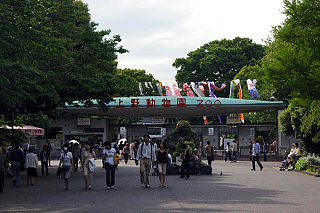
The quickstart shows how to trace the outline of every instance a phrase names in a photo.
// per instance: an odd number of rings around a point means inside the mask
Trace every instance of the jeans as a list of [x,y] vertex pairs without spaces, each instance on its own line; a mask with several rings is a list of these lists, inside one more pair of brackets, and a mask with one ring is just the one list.
[[41,161],[42,175],[44,175],[44,167],[46,170],[46,175],[50,174],[48,172],[48,161]]
[[78,166],[79,158],[73,158],[74,167],[74,171],[77,172],[78,168]]
[[236,162],[237,160],[237,151],[233,151],[232,154],[232,160]]
[[252,156],[252,169],[255,170],[255,161],[257,161],[258,166],[259,164],[260,169],[264,168],[263,167],[259,159],[259,156]]
[[0,193],[3,193],[4,189],[4,178],[5,172],[0,172]]
[[229,152],[226,152],[225,161],[226,163],[228,156],[229,158],[229,160],[232,161],[231,156],[232,158],[231,153],[231,151],[227,151]]
[[207,156],[208,165],[211,166],[212,158],[212,156]]
[[12,162],[12,168],[14,176],[13,179],[14,186],[19,186],[20,178],[20,164],[22,163],[18,162]]
[[264,152],[264,161],[267,161],[267,152]]
[[89,165],[84,165],[83,169],[84,175],[85,185],[91,188],[93,177],[93,172],[89,170]]
[[190,177],[190,167],[189,160],[183,160],[181,167],[181,177],[185,177],[185,175],[187,179],[188,178]]
[[115,185],[115,170],[116,166],[114,165],[109,165],[109,163],[105,163],[106,175],[106,183],[107,187],[110,187]]
[[152,160],[151,159],[143,158],[140,161],[140,180],[141,184],[148,185],[149,185],[149,176],[152,164]]
[[126,163],[127,164],[129,156],[129,153],[124,153],[125,164]]

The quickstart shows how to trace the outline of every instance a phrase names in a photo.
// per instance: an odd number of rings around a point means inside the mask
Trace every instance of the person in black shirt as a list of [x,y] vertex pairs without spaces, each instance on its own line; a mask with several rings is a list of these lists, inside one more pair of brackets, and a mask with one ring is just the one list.
[[186,177],[188,180],[190,177],[190,153],[188,152],[188,148],[186,144],[185,145],[184,140],[182,137],[178,139],[182,147],[182,150],[181,157],[183,161],[182,160],[181,170],[181,174],[180,178],[182,178]]
[[20,149],[18,145],[15,145],[13,150],[10,154],[10,161],[12,166],[13,174],[14,172],[13,182],[13,186],[17,187],[19,186],[20,178],[20,170],[24,163],[24,154]]
[[46,176],[48,176],[49,175],[48,170],[48,163],[50,155],[50,151],[49,151],[47,146],[45,145],[44,144],[43,149],[40,153],[41,166],[42,170],[42,176],[44,176],[44,167],[46,171]]
[[156,156],[157,156],[158,170],[159,175],[160,187],[166,187],[165,182],[165,178],[167,166],[168,160],[168,154],[166,144],[163,142],[161,142],[159,146],[159,149],[157,149]]

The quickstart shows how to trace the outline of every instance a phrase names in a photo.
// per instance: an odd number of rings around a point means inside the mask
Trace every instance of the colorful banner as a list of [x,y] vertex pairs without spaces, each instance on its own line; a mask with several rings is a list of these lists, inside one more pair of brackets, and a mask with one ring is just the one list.
[[187,97],[195,97],[195,96],[191,89],[187,83],[186,82],[183,86],[183,88],[187,95]]
[[148,82],[149,86],[151,87],[153,91],[151,92],[155,92],[154,88],[152,84],[152,82]]
[[[238,95],[239,99],[242,99],[242,90],[241,86],[240,81],[239,79],[234,79],[236,80],[232,80],[230,83],[230,91],[229,98],[234,98],[234,84],[237,85],[238,85],[239,93]],[[244,120],[243,113],[239,113],[238,115],[243,123],[244,123]]]
[[173,94],[169,86],[167,84],[165,87],[166,92],[166,96],[173,96]]
[[143,88],[141,82],[139,82],[139,88],[141,97],[142,96],[144,96],[143,92]]
[[258,96],[259,98],[259,95],[256,89],[255,85],[257,81],[256,80],[255,78],[253,81],[251,79],[247,79],[247,83],[248,89],[252,100],[253,99],[255,100]]
[[161,87],[159,83],[156,84],[159,95],[162,96],[162,91]]
[[205,97],[205,96],[200,88],[198,83],[191,82],[191,86],[193,90],[196,94],[198,97]]
[[174,96],[180,97],[183,95],[181,95],[179,87],[175,84],[173,84],[173,92]]

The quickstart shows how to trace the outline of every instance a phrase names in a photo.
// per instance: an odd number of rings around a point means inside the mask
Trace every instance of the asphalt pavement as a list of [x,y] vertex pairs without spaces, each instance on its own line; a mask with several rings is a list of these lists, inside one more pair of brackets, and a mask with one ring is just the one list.
[[95,172],[92,190],[85,190],[83,175],[80,171],[71,174],[71,191],[64,191],[64,182],[55,175],[58,161],[53,161],[53,165],[50,169],[51,176],[45,177],[39,176],[35,181],[35,186],[26,186],[26,176],[22,177],[22,186],[14,189],[10,180],[6,179],[5,193],[0,195],[0,212],[110,212],[114,213],[149,212],[155,213],[162,212],[298,212],[306,212],[311,213],[320,211],[320,178],[305,175],[295,172],[279,171],[279,162],[262,162],[265,168],[261,171],[251,171],[251,161],[242,161],[235,163],[220,161],[213,161],[213,175],[207,176],[191,176],[191,180],[181,179],[177,176],[167,176],[167,188],[159,188],[158,176],[150,178],[152,187],[148,189],[140,186],[139,179],[139,169],[132,160],[125,166],[123,160],[116,173],[116,188],[111,190],[106,190],[105,177],[105,172],[101,165],[101,160],[97,160],[98,167]]

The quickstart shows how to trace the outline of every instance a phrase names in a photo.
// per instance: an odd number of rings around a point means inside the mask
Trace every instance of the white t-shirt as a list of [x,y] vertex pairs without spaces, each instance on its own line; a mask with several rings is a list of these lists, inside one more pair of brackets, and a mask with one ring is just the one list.
[[103,155],[107,156],[106,157],[106,158],[105,162],[108,163],[110,164],[108,165],[114,165],[114,158],[116,151],[114,148],[109,149],[111,150],[104,149],[106,150],[103,150]]
[[61,155],[61,158],[59,158],[63,161],[62,165],[69,166],[71,166],[71,160],[73,157],[71,152],[64,153],[64,151]]

